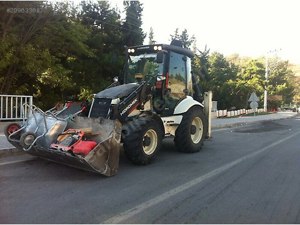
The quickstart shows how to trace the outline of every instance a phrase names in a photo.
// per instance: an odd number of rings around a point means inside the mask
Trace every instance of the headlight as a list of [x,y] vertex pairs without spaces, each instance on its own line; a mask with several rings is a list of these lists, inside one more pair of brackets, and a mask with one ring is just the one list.
[[128,49],[128,53],[134,53],[135,51],[135,49]]
[[162,50],[162,46],[155,46],[152,48],[156,51],[161,51]]

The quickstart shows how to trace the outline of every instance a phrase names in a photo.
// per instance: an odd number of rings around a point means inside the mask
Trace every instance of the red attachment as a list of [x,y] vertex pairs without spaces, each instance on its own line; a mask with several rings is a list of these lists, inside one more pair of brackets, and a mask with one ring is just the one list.
[[84,105],[81,109],[82,112],[85,112],[87,109],[86,105],[85,107]]
[[70,151],[72,150],[74,145],[80,141],[81,141],[85,133],[80,130],[72,129],[68,129],[68,130],[58,136],[57,141],[57,142],[50,145],[51,150],[52,149],[64,151]]
[[[156,87],[157,89],[161,89],[162,87],[163,82],[161,79],[160,81],[156,81]],[[169,76],[168,72],[165,77],[166,78],[165,81],[165,87],[168,88]]]
[[73,153],[77,154],[81,154],[85,156],[92,150],[96,147],[97,143],[98,142],[92,141],[80,141],[74,145],[72,149]]
[[165,84],[166,88],[168,88],[169,80],[169,74],[167,72],[166,77],[166,86]]
[[161,89],[162,87],[162,81],[157,81],[156,83],[156,87],[157,89]]
[[51,144],[50,148],[56,150],[66,151],[70,151],[76,154],[79,154],[85,156],[92,150],[96,147],[97,143],[98,142],[92,141],[83,141],[84,132],[81,130],[74,129],[70,129],[59,135],[57,139],[57,143],[55,143]]
[[19,125],[15,123],[11,124],[6,128],[6,131],[9,135],[15,132],[21,128],[20,125]]
[[69,101],[67,102],[66,103],[66,108],[72,107],[71,106],[73,102]]

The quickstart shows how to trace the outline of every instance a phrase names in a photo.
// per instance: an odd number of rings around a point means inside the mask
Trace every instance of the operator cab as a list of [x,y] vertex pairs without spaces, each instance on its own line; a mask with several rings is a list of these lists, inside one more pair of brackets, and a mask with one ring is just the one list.
[[128,48],[127,74],[125,72],[124,83],[139,83],[142,81],[147,81],[153,89],[153,106],[155,111],[163,116],[167,116],[172,115],[177,104],[187,96],[193,96],[193,87],[191,69],[191,59],[193,56],[193,52],[181,46],[181,42],[174,41],[169,45],[164,45],[160,44],[156,45],[136,46]]

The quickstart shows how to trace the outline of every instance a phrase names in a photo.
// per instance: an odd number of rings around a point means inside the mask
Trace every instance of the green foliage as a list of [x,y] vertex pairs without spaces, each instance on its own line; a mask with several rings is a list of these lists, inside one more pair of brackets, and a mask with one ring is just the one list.
[[213,90],[213,100],[218,101],[218,109],[245,108],[249,108],[249,104],[248,100],[252,92],[255,92],[260,99],[259,107],[263,107],[263,95],[265,88],[267,88],[269,95],[279,95],[283,96],[283,102],[273,102],[269,101],[268,105],[270,108],[275,107],[275,108],[284,103],[288,104],[292,102],[296,92],[294,73],[289,68],[288,62],[277,59],[270,59],[269,64],[269,78],[267,83],[265,79],[265,59],[262,58],[258,59],[242,58],[236,55],[226,58],[221,54],[215,52],[209,55],[209,51],[206,50],[197,54],[193,61],[193,69],[196,74],[201,74],[200,84],[204,91]]
[[[60,2],[51,3],[47,2],[5,2],[1,4],[0,13],[0,93],[11,94],[26,94],[35,96],[35,103],[44,108],[49,108],[57,101],[64,101],[71,96],[76,96],[81,99],[88,98],[92,93],[96,93],[111,84],[113,77],[121,74],[124,61],[124,44],[142,44],[145,36],[141,28],[142,5],[138,2],[125,2],[126,19],[123,23],[120,18],[120,13],[115,9],[110,7],[109,3],[105,1],[83,1],[80,6],[80,10],[70,3]],[[9,8],[33,8],[39,10],[32,13],[9,13]]]
[[184,29],[180,35],[179,32],[179,28],[175,28],[177,29],[175,30],[173,35],[170,35],[171,39],[171,40],[175,40],[174,39],[182,41],[182,43],[185,48],[189,48],[195,41],[196,40],[194,36],[190,37],[189,37],[187,29]]
[[142,45],[145,37],[146,36],[143,31],[141,27],[142,23],[142,10],[143,12],[142,4],[138,1],[124,1],[123,3],[125,7],[126,16],[126,20],[122,26],[123,34],[123,41],[127,46]]
[[271,61],[269,73],[269,81],[267,87],[268,92],[272,95],[281,95],[283,96],[283,100],[282,104],[289,104],[293,102],[293,99],[297,92],[298,87],[297,82],[294,82],[297,80],[294,73],[290,68],[288,61],[280,61],[279,59],[275,58]]
[[234,106],[231,100],[234,95],[234,87],[231,82],[233,80],[236,73],[236,67],[232,64],[230,64],[222,54],[215,52],[208,57],[208,66],[204,84],[205,84],[204,89],[205,91],[212,90],[213,92],[214,100],[218,101],[218,108],[224,108]]

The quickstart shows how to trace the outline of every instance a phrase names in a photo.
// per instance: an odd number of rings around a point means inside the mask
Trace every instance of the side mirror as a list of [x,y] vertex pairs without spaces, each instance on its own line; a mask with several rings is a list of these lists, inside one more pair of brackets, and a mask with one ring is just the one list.
[[164,53],[163,51],[159,51],[157,54],[156,61],[158,63],[163,63]]
[[116,82],[114,83],[118,82],[118,77],[117,76],[113,78],[113,82]]

